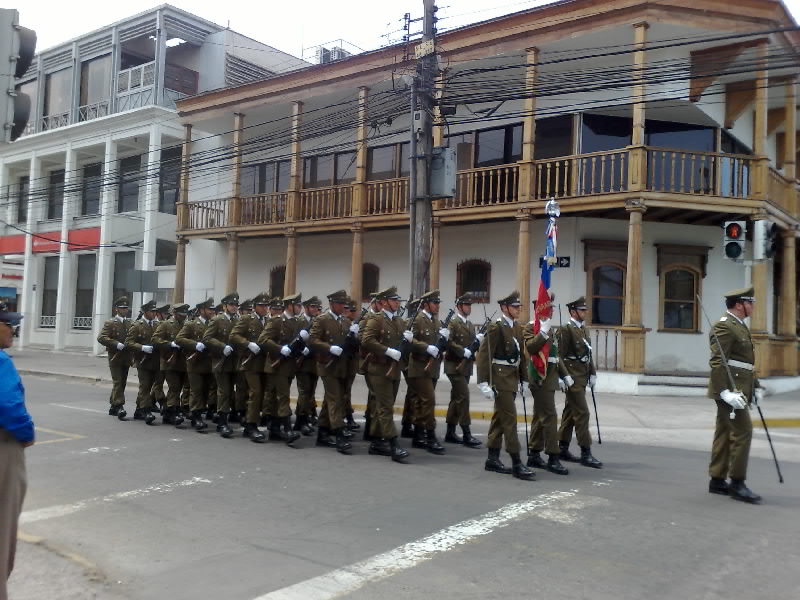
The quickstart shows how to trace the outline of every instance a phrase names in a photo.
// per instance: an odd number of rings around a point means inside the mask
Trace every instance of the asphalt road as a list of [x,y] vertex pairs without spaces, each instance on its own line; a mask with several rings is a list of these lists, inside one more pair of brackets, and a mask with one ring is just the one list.
[[[525,598],[650,599],[795,597],[798,588],[800,481],[800,437],[795,429],[781,432],[782,467],[786,483],[779,486],[771,459],[752,458],[749,485],[766,498],[762,506],[749,506],[706,493],[707,452],[624,443],[607,436],[594,452],[607,466],[601,471],[572,465],[568,478],[541,472],[533,483],[483,471],[485,452],[451,446],[442,458],[414,449],[408,466],[368,455],[366,442],[357,442],[353,457],[313,446],[313,438],[304,438],[295,450],[277,442],[259,445],[237,436],[231,440],[168,426],[147,427],[140,421],[120,422],[106,415],[108,387],[25,378],[27,402],[38,429],[38,444],[27,451],[29,490],[20,527],[23,540],[9,590],[13,599],[195,599],[256,600],[342,598]],[[475,423],[472,431],[484,436],[487,424]]]

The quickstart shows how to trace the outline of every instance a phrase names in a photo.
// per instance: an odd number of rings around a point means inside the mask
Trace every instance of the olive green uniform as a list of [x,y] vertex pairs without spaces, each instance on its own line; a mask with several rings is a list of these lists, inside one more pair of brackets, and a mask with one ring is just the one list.
[[143,318],[134,323],[129,330],[125,340],[125,345],[136,358],[134,362],[136,367],[139,381],[139,387],[136,404],[138,409],[149,411],[153,409],[153,401],[152,390],[157,376],[160,370],[159,354],[154,350],[149,354],[142,351],[142,347],[146,345],[153,346],[152,339],[157,324],[155,320],[149,321]]
[[244,421],[254,425],[258,424],[264,394],[266,379],[266,373],[264,372],[265,352],[263,348],[258,354],[253,354],[248,347],[249,342],[257,342],[263,331],[268,317],[260,317],[254,312],[238,319],[230,336],[230,342],[239,350],[241,358],[239,368],[246,378],[248,390],[248,400],[246,414]]
[[211,385],[213,378],[210,354],[207,347],[202,353],[196,350],[197,342],[201,341],[209,322],[200,316],[191,321],[187,320],[179,332],[176,341],[187,355],[186,361],[190,390],[190,411],[204,411],[210,404]]
[[[297,416],[312,416],[316,402],[315,395],[318,382],[320,376],[318,372],[318,364],[313,355],[314,349],[310,348],[312,352],[300,359],[300,365],[297,369],[295,377],[298,391],[298,397],[295,411]],[[310,318],[304,314],[297,317],[299,328],[304,329],[310,332],[314,323],[318,317]]]
[[186,357],[180,349],[172,347],[183,324],[173,317],[158,324],[152,338],[152,344],[158,348],[160,356],[160,368],[168,387],[166,402],[167,408],[177,408],[185,405],[188,410],[188,400],[189,390],[186,369]]
[[349,321],[343,317],[335,315],[328,311],[313,320],[308,345],[320,358],[318,369],[323,381],[324,390],[324,398],[319,417],[319,427],[336,431],[344,427],[345,407],[345,392],[347,387],[348,365],[347,357],[340,358],[329,353],[331,346],[336,345],[343,349],[348,332]]
[[401,372],[404,367],[403,361],[395,361],[385,355],[387,348],[399,349],[405,328],[402,319],[396,316],[391,317],[382,311],[370,317],[367,322],[362,340],[362,346],[367,355],[365,361],[368,384],[375,396],[373,408],[370,412],[371,435],[375,438],[389,440],[397,437],[393,416],[393,408],[399,387]]
[[411,344],[411,352],[408,367],[408,383],[414,394],[412,414],[413,424],[427,431],[434,430],[436,426],[434,413],[435,407],[435,388],[440,371],[442,358],[441,354],[434,358],[427,351],[428,346],[436,344],[439,338],[440,323],[438,319],[421,310],[415,317],[412,327],[413,338]]
[[265,362],[265,370],[269,369],[276,396],[276,412],[270,416],[282,419],[291,416],[290,397],[291,383],[297,368],[297,359],[293,357],[285,358],[280,351],[284,345],[289,345],[295,338],[301,328],[301,324],[295,317],[287,317],[285,313],[268,322],[257,343],[268,351],[268,356]]
[[450,334],[444,359],[444,371],[451,383],[451,394],[446,419],[447,425],[471,426],[469,410],[470,397],[468,383],[473,372],[474,356],[468,359],[464,358],[464,350],[471,344],[475,337],[475,325],[457,313],[451,320],[448,326]]
[[131,325],[130,320],[117,316],[105,322],[97,339],[99,343],[107,348],[109,368],[113,384],[109,402],[112,407],[124,405],[125,400],[124,394],[131,361],[130,352],[125,348],[117,350],[117,343],[124,344]]
[[232,352],[226,357],[223,352],[225,346],[229,344],[229,339],[235,323],[234,319],[228,313],[221,313],[210,320],[203,334],[202,341],[207,347],[207,351],[211,356],[212,370],[216,383],[217,397],[216,408],[218,412],[228,414],[232,410],[235,378],[235,367],[236,357],[233,352],[233,346],[229,346]]
[[[523,335],[528,371],[529,388],[533,396],[534,404],[528,448],[530,452],[537,453],[543,450],[549,455],[559,455],[557,424],[558,417],[555,405],[555,393],[558,388],[559,377],[567,375],[566,370],[558,357],[557,341],[552,334],[533,333],[533,320],[523,329]],[[531,358],[537,354],[549,341],[548,354],[545,358],[546,362],[545,378],[540,378],[533,368]]]
[[574,428],[579,446],[583,448],[589,448],[592,443],[590,431],[590,414],[586,398],[586,389],[591,375],[597,375],[592,358],[592,351],[589,331],[585,325],[579,326],[572,320],[559,330],[559,357],[568,375],[572,377],[574,383],[566,390],[565,405],[562,415],[559,431],[559,440],[567,444],[571,441]]

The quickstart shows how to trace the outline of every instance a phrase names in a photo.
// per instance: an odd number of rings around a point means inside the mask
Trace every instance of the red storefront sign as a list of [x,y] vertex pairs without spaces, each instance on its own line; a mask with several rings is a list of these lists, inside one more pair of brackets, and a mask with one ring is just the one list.
[[[96,250],[100,241],[100,227],[77,229],[68,231],[68,242],[67,249],[71,251],[79,251]],[[32,239],[32,252],[37,253],[52,253],[59,252],[61,248],[60,237],[60,232],[36,233]],[[0,255],[13,254],[24,254],[25,248],[25,236],[21,235],[0,236]]]

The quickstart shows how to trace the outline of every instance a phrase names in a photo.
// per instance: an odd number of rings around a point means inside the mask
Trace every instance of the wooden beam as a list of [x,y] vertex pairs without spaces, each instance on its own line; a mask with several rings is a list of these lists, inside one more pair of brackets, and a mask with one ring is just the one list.
[[697,102],[705,91],[713,82],[715,78],[723,74],[727,69],[740,55],[746,49],[754,47],[762,40],[757,39],[693,51],[690,54],[690,72],[691,76],[689,97],[691,102]]
[[689,224],[696,225],[707,225],[716,224],[721,222],[729,215],[717,213],[703,213],[698,211],[696,214],[702,215],[697,218],[688,221]]
[[[783,106],[779,108],[769,109],[767,117],[767,134],[768,136],[775,132],[785,121],[786,112]],[[774,82],[770,82],[771,85]]]
[[724,125],[726,129],[731,129],[736,121],[750,105],[754,103],[756,98],[756,80],[749,80],[726,84],[725,93],[725,120]]

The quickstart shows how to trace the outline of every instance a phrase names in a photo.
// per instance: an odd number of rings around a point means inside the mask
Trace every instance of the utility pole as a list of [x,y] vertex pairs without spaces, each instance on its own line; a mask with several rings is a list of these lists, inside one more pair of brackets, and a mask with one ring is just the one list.
[[411,297],[418,298],[426,291],[429,283],[429,273],[432,245],[432,207],[430,190],[431,168],[433,145],[433,127],[432,118],[434,101],[433,90],[437,63],[435,47],[435,0],[423,0],[424,7],[423,30],[422,40],[416,50],[417,64],[415,84],[412,88],[412,113],[411,140],[412,160],[409,186],[410,196],[409,212],[410,220]]

